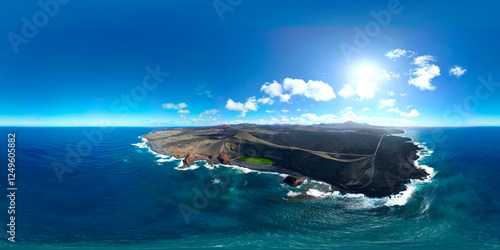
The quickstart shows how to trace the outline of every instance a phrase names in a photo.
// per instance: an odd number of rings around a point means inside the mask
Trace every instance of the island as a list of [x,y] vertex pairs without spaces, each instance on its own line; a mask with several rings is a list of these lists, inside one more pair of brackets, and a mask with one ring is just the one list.
[[405,132],[400,129],[389,127],[380,127],[350,122],[339,124],[299,125],[266,125],[246,124],[199,127],[168,128],[154,131],[144,136],[153,151],[162,154],[167,154],[183,160],[183,167],[188,167],[196,161],[203,160],[211,164],[235,165],[255,170],[283,173],[288,175],[283,181],[289,185],[296,187],[301,185],[307,177],[330,184],[333,190],[343,193],[361,193],[369,197],[382,197],[396,194],[407,189],[405,185],[413,179],[424,179],[429,175],[425,170],[416,166],[415,162],[418,158],[418,151],[422,149],[413,143],[411,139],[398,135]]

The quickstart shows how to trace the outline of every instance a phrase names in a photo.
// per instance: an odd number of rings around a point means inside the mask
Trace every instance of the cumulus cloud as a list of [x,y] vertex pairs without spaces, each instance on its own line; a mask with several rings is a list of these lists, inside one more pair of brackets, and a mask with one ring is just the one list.
[[308,84],[306,92],[303,94],[307,97],[313,99],[317,101],[327,101],[332,99],[336,97],[332,87],[326,83],[325,83],[321,81],[315,81],[309,80],[307,84]]
[[358,118],[358,116],[351,110],[349,110],[341,116],[344,118],[346,118],[350,120],[354,120]]
[[401,93],[400,96],[406,96],[408,94],[406,93]]
[[366,107],[362,109],[365,111],[369,111],[371,109],[367,107]]
[[271,97],[279,97],[281,102],[288,102],[293,95],[302,95],[308,98],[313,99],[317,101],[327,101],[332,99],[336,97],[335,93],[332,87],[326,83],[320,81],[316,81],[310,80],[307,82],[301,79],[284,78],[283,85],[275,81],[271,84],[267,83],[261,87],[261,91],[263,91]]
[[263,91],[272,97],[279,96],[283,94],[283,86],[277,82],[275,80],[274,82],[269,84],[269,83],[264,85],[261,87],[261,91]]
[[213,109],[209,110],[205,110],[204,112],[200,113],[200,116],[209,115],[214,115],[218,113],[219,111],[216,109]]
[[389,108],[385,110],[389,112],[394,112],[399,114],[400,113],[402,112],[396,107],[392,107],[394,108]]
[[183,114],[188,114],[191,112],[188,110],[178,110],[178,112],[176,113]]
[[280,111],[283,113],[289,113],[290,111],[285,109]]
[[173,109],[177,110],[184,109],[189,106],[185,103],[183,102],[178,104],[170,103],[166,103],[161,106],[165,109]]
[[384,69],[383,72],[383,78],[384,78],[389,81],[390,80],[396,78],[397,80],[400,76],[400,74],[398,73],[388,72],[388,71]]
[[433,90],[436,88],[431,83],[432,79],[440,75],[440,68],[436,65],[430,62],[435,61],[433,57],[429,55],[421,56],[415,58],[413,62],[417,67],[411,70],[410,74],[414,76],[409,79],[408,83],[417,87],[421,90]]
[[262,97],[264,98],[259,98],[258,101],[258,103],[261,103],[271,105],[274,103],[273,99],[269,97]]
[[414,56],[416,53],[412,51],[408,50],[396,49],[389,51],[385,56],[395,61],[401,57],[403,56],[410,57]]
[[288,102],[291,97],[291,95],[287,94],[283,94],[285,95],[280,95],[280,101],[283,102]]
[[180,114],[180,119],[182,120],[186,120],[187,118],[187,116],[183,114]]
[[416,117],[420,116],[420,113],[415,109],[411,110],[409,113],[405,112],[401,112],[400,115],[406,117]]
[[356,93],[355,89],[350,85],[352,84],[345,84],[343,88],[338,92],[339,95],[347,99],[347,98],[356,94]]
[[453,75],[457,77],[458,78],[460,78],[460,76],[464,75],[467,70],[460,66],[456,65],[454,67],[449,70],[449,75]]
[[396,103],[396,100],[394,99],[383,99],[379,100],[379,105],[380,103],[379,109],[388,108],[394,107]]
[[225,107],[226,109],[236,111],[240,111],[241,115],[237,117],[245,117],[247,112],[252,111],[257,111],[258,107],[256,98],[254,97],[249,97],[245,103],[238,102],[234,102],[232,99],[228,99],[228,100]]
[[285,78],[283,82],[284,89],[290,91],[290,94],[293,95],[302,95],[306,92],[308,88],[308,84],[303,80],[301,79],[297,79]]
[[352,106],[348,106],[350,107],[347,107],[342,110],[341,111],[342,114],[348,112],[348,111],[353,109]]
[[369,99],[374,97],[376,87],[376,83],[371,82],[360,81],[356,83],[355,84],[354,88],[352,84],[345,84],[343,88],[337,93],[346,99],[352,96],[357,95],[359,100],[365,99]]
[[276,111],[271,110],[267,110],[264,112],[269,113],[274,113]]
[[[401,111],[398,107],[395,106],[396,102],[394,99],[381,99],[379,102],[380,105],[379,108],[380,109],[386,108],[386,111],[395,113],[399,114],[404,117],[410,118],[411,117],[416,117],[420,115],[420,113],[415,109],[414,109],[409,112],[405,112]],[[413,105],[409,105],[411,106],[407,106],[407,108],[409,108]]]
[[388,91],[388,94],[391,96],[397,95],[392,91]]
[[220,118],[220,114],[219,113],[216,117],[215,115],[220,111],[216,109],[209,109],[211,110],[206,110],[203,112],[199,114],[198,118],[189,120],[194,124],[213,124],[218,122]]

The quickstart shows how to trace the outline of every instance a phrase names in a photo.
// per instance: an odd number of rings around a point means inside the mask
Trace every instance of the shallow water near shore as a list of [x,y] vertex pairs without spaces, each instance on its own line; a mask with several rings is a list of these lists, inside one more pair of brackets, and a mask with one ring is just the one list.
[[[1,247],[12,247],[101,248],[136,248],[259,247],[318,248],[340,247],[349,248],[367,247],[374,248],[401,247],[459,247],[484,248],[500,246],[500,195],[497,191],[500,178],[498,170],[500,143],[500,128],[480,127],[476,128],[443,128],[447,141],[436,144],[432,139],[433,128],[407,129],[403,136],[410,137],[427,148],[418,164],[434,169],[435,176],[427,182],[412,183],[408,195],[403,197],[372,199],[357,194],[343,195],[329,191],[329,185],[311,180],[296,189],[282,184],[283,175],[275,173],[263,173],[230,166],[209,166],[202,162],[184,171],[175,168],[181,163],[177,159],[152,153],[138,136],[148,133],[153,128],[115,128],[113,132],[104,134],[102,142],[92,146],[91,152],[59,180],[51,164],[55,161],[64,163],[69,151],[88,139],[82,132],[91,128],[0,128],[5,135],[9,132],[16,132],[17,167],[16,172],[18,190],[16,204],[16,243],[8,243],[6,232]],[[0,223],[6,226],[8,202],[5,195],[0,199],[5,211],[0,213]],[[7,190],[6,180],[0,188]],[[5,163],[7,154],[0,156]]]

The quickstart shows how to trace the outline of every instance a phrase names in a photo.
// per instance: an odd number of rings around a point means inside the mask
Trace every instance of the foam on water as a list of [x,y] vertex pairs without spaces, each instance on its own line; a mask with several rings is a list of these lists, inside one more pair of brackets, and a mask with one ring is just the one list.
[[303,193],[299,192],[289,191],[287,194],[287,196],[292,197],[298,196],[302,194]]
[[174,169],[182,171],[193,170],[198,169],[200,166],[197,164],[192,164],[188,167],[184,167],[183,168],[184,164],[182,160],[180,162],[179,160],[179,165],[176,167]]
[[132,144],[132,145],[138,147],[136,148],[141,148],[146,149],[151,153],[157,158],[159,158],[155,161],[158,163],[167,162],[169,162],[177,160],[175,157],[168,155],[161,154],[156,152],[151,149],[146,138],[140,136],[137,138],[139,138],[143,141],[138,143]]

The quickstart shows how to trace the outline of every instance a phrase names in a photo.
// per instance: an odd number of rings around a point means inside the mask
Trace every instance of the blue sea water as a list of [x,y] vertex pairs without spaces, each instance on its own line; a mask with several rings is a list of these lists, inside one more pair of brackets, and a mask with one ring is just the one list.
[[[5,128],[0,129],[4,142],[0,141],[0,161],[4,165],[0,179],[0,222],[1,247],[26,249],[67,248],[97,249],[104,248],[139,249],[236,247],[249,248],[382,248],[500,248],[500,140],[500,127],[452,128],[428,128],[408,129],[405,135],[427,148],[418,164],[434,170],[433,178],[425,182],[413,182],[408,192],[399,197],[372,199],[359,195],[345,195],[329,192],[328,185],[310,180],[299,188],[284,186],[280,174],[255,172],[228,166],[208,167],[202,161],[190,170],[178,170],[179,160],[153,154],[139,137],[155,129],[149,128],[116,128],[111,132],[103,134],[102,141],[92,144],[84,134],[93,128]],[[7,135],[10,131],[16,133],[16,242],[12,243],[7,240],[8,207],[7,156]],[[60,180],[53,167],[55,161],[64,164],[70,172],[61,173]],[[76,153],[79,145],[81,154]]]

